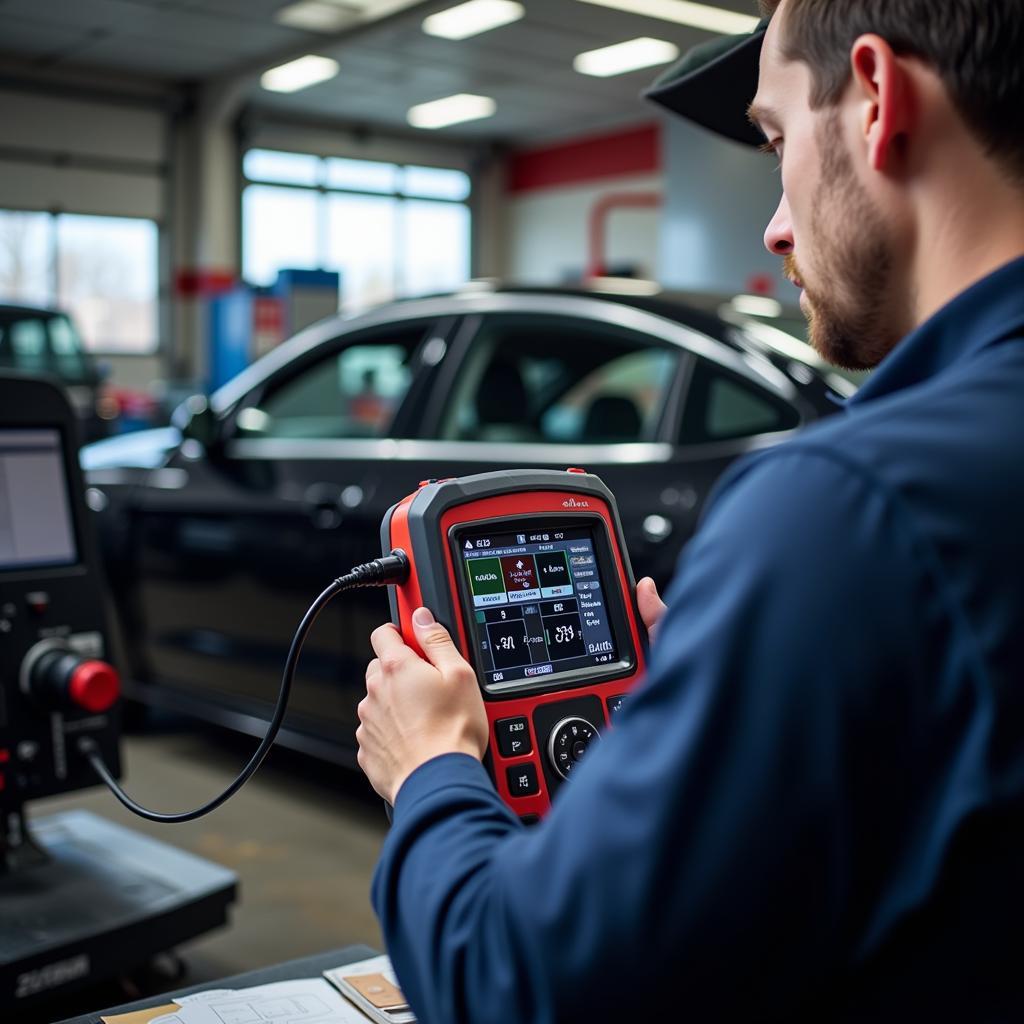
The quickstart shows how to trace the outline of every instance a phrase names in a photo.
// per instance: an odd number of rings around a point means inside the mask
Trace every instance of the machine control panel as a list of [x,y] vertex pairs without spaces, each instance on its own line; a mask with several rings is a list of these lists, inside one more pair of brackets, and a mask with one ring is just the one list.
[[74,752],[74,741],[83,733],[94,737],[112,771],[119,772],[117,735],[120,683],[111,655],[96,556],[77,458],[74,417],[62,393],[50,383],[29,378],[0,376],[0,810],[19,810],[28,800],[97,784],[97,777],[88,763]]

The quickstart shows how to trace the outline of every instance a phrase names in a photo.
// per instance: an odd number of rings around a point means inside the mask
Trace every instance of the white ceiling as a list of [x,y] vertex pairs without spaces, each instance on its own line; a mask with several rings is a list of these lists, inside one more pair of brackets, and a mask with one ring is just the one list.
[[[524,20],[459,42],[427,36],[420,27],[425,15],[454,5],[459,0],[423,0],[376,23],[331,36],[278,26],[273,17],[286,0],[0,0],[0,72],[8,81],[18,69],[30,69],[35,76],[86,69],[164,85],[242,79],[245,102],[280,115],[410,132],[404,117],[410,106],[463,91],[491,96],[498,102],[496,117],[425,134],[451,139],[525,141],[572,135],[651,118],[653,109],[638,97],[660,68],[604,79],[578,75],[571,67],[577,53],[641,36],[671,40],[683,50],[711,38],[706,32],[572,0],[522,0],[527,12]],[[310,51],[336,58],[342,69],[334,80],[288,95],[268,93],[258,86],[259,71]],[[749,14],[755,12],[754,0],[715,0],[718,6]]]

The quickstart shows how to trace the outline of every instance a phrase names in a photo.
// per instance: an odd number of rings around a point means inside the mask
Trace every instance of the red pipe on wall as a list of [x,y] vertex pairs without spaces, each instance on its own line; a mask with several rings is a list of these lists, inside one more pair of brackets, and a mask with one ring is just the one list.
[[586,274],[589,278],[604,276],[605,266],[605,251],[608,216],[615,210],[621,209],[658,208],[662,203],[662,197],[659,193],[649,192],[623,193],[609,193],[599,198],[592,207],[589,216],[588,264]]

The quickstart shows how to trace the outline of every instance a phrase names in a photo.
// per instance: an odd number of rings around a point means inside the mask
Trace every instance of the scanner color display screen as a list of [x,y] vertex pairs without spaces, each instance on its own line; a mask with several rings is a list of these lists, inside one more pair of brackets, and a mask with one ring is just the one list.
[[66,482],[60,433],[55,429],[10,430],[0,429],[0,571],[73,564],[78,561]]
[[592,527],[545,528],[536,531],[460,534],[457,541],[469,583],[474,641],[486,682],[491,684],[519,680],[544,681],[570,671],[606,665],[619,660],[604,591]]

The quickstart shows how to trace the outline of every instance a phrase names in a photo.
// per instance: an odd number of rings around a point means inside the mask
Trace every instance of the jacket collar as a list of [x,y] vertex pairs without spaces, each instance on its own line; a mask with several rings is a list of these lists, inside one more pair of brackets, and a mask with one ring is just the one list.
[[960,294],[923,324],[904,338],[857,392],[846,402],[847,406],[859,404],[911,387],[948,370],[988,346],[1018,334],[1024,336],[1024,257],[1020,257],[992,273]]

